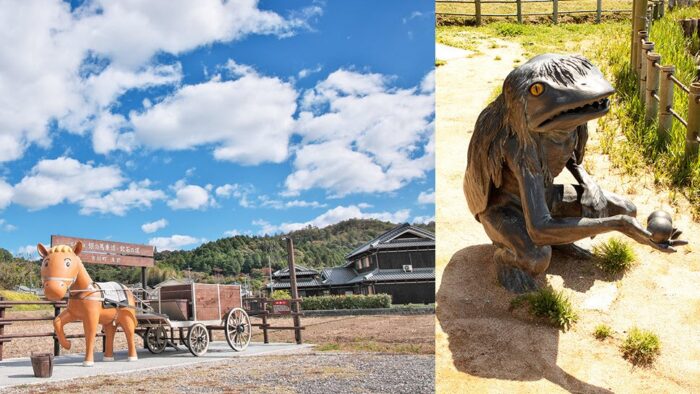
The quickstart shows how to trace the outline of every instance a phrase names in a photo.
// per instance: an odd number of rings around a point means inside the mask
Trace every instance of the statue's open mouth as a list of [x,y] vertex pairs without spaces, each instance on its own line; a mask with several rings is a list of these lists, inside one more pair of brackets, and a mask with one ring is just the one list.
[[584,105],[568,109],[558,113],[543,122],[539,126],[540,128],[548,125],[553,122],[564,121],[574,118],[584,117],[590,119],[591,119],[604,115],[609,109],[609,98],[604,98],[599,100],[588,103]]

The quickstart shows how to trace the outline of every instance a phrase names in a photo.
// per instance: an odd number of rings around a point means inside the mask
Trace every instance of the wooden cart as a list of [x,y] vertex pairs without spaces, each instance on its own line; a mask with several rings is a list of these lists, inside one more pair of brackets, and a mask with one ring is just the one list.
[[236,351],[243,351],[249,344],[251,337],[251,323],[248,315],[242,307],[241,288],[237,285],[226,285],[193,283],[168,285],[157,288],[148,298],[146,310],[137,314],[138,324],[137,333],[142,336],[147,349],[155,354],[163,352],[168,345],[176,347],[178,342],[187,347],[194,356],[201,356],[207,352],[213,330],[223,330],[229,346]]

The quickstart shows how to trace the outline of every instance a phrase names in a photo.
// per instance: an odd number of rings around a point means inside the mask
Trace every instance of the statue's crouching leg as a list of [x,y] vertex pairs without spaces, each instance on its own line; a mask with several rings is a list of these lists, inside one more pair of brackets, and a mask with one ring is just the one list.
[[552,251],[551,246],[547,245],[541,246],[536,245],[530,238],[526,228],[524,216],[519,207],[508,205],[491,207],[478,216],[486,232],[498,249],[494,254],[494,260],[497,265],[499,282],[508,290],[517,293],[531,292],[537,288],[534,277],[546,270],[550,263]]

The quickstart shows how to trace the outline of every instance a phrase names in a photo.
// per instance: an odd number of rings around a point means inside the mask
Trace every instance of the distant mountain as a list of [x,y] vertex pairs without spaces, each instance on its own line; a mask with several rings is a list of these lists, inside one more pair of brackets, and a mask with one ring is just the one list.
[[[282,240],[283,235],[267,236],[256,236],[239,235],[206,243],[190,251],[171,251],[157,252],[155,258],[157,263],[183,270],[189,268],[193,271],[211,273],[214,268],[221,269],[224,275],[236,275],[240,273],[249,273],[254,269],[267,267],[269,262],[275,270],[286,265],[286,242]],[[397,224],[371,219],[350,219],[324,228],[308,227],[285,235],[293,237],[295,248],[295,260],[297,264],[317,268],[341,265],[344,261],[344,256],[356,247],[366,242],[397,225]],[[435,224],[432,222],[428,224],[415,226],[435,232]]]

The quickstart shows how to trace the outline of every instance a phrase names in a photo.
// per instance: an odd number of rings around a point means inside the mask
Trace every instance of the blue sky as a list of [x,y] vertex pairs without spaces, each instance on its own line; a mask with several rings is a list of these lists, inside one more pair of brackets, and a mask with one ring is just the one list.
[[309,225],[322,227],[355,216],[402,222],[422,222],[434,219],[434,18],[432,1],[169,1],[16,1],[6,2],[0,17],[0,180],[0,245],[18,254],[31,253],[37,242],[48,243],[51,233],[156,245],[160,249],[190,249],[206,241],[236,234],[282,233]]

